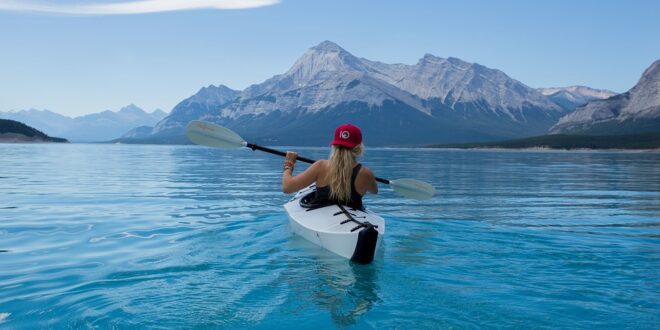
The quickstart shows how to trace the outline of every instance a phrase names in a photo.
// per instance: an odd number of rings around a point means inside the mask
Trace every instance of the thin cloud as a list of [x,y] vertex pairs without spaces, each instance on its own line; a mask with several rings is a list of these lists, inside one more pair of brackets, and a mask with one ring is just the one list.
[[80,15],[119,15],[142,14],[188,10],[213,9],[222,10],[231,10],[255,8],[273,5],[279,3],[279,0],[152,0],[130,1],[116,3],[65,4],[52,2],[21,0],[0,0],[0,11],[42,12],[41,13]]

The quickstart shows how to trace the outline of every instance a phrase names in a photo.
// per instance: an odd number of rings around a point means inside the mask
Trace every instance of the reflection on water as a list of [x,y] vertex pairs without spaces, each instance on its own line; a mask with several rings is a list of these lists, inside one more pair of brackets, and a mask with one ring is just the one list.
[[[364,161],[378,176],[390,179],[411,177],[433,183],[438,196],[425,202],[402,199],[383,186],[379,196],[368,196],[365,202],[388,221],[388,232],[372,265],[354,265],[290,233],[282,206],[289,198],[280,192],[281,158],[245,150],[224,150],[187,146],[69,145],[0,145],[0,325],[12,328],[239,328],[252,327],[459,328],[482,327],[653,328],[660,323],[657,284],[660,255],[660,153],[417,150],[401,149],[367,149]],[[311,158],[327,157],[327,148],[302,148],[299,153]]]
[[371,309],[380,299],[378,295],[377,276],[377,265],[359,265],[331,256],[326,258],[315,258],[317,262],[313,265],[315,273],[318,277],[320,285],[313,290],[313,301],[320,306],[329,311],[334,322],[340,326],[355,325],[357,319]]

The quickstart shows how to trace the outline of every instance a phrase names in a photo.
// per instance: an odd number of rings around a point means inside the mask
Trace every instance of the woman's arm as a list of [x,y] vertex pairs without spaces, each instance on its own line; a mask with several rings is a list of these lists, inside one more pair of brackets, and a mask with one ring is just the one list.
[[[356,181],[359,181],[359,187],[364,187],[364,196],[367,192],[375,194],[379,193],[378,192],[378,186],[373,173],[369,168],[363,166],[358,177]],[[362,190],[358,188],[358,182],[356,182],[356,189]]]
[[321,161],[317,161],[313,164],[305,171],[293,177],[293,169],[297,155],[295,152],[287,152],[287,157],[285,161],[285,167],[282,179],[282,191],[285,193],[293,193],[301,189],[306,187],[315,182],[318,176],[320,164]]
[[375,194],[379,193],[378,192],[378,185],[375,179],[375,176],[371,170],[367,169],[368,170],[369,178],[369,183],[370,183],[369,187],[368,192]]

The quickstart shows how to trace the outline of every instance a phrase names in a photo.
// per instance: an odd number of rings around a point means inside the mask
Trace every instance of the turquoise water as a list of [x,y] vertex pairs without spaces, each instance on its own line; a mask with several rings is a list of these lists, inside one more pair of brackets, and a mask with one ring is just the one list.
[[[453,151],[449,150],[368,150],[364,160],[381,178],[411,177],[433,183],[438,196],[423,202],[401,199],[382,185],[380,195],[367,197],[368,206],[387,220],[387,233],[373,265],[355,266],[291,234],[282,205],[288,199],[279,189],[282,158],[246,150],[222,150],[189,146],[67,145],[0,145],[0,328],[189,328],[193,327],[256,328],[286,327],[427,328],[505,327],[510,328],[657,328],[660,321],[660,152]],[[327,149],[297,149],[310,158],[325,157]]]

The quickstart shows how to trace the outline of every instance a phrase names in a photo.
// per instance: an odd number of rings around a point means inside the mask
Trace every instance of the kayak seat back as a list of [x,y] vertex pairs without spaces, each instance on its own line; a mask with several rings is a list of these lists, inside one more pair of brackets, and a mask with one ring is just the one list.
[[329,206],[336,205],[336,203],[326,199],[316,199],[316,190],[312,190],[312,191],[301,198],[299,203],[302,208],[306,209],[306,211],[310,211],[321,208]]

